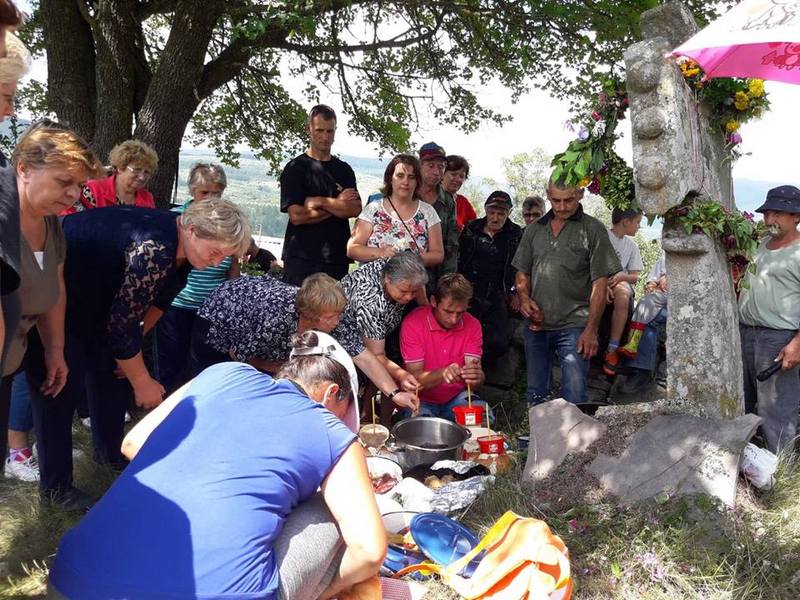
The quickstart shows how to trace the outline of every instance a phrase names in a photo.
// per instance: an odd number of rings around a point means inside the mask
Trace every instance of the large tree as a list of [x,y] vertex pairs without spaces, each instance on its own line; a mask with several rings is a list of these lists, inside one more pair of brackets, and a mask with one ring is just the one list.
[[[573,101],[588,94],[597,79],[621,69],[622,52],[637,36],[639,13],[657,2],[646,0],[268,0],[39,0],[25,34],[31,46],[47,55],[48,82],[35,82],[24,90],[23,101],[38,114],[52,113],[86,137],[104,159],[113,145],[132,136],[151,144],[160,156],[160,168],[150,186],[160,204],[166,204],[177,167],[179,148],[191,121],[194,141],[209,143],[226,161],[236,163],[235,146],[245,143],[274,166],[303,145],[305,108],[336,95],[348,114],[350,131],[387,149],[407,149],[411,133],[423,113],[473,132],[482,119],[504,120],[504,116],[481,104],[476,93],[485,85],[504,86],[512,101],[534,84]],[[708,19],[711,9],[704,0],[685,0],[701,19]],[[302,92],[291,94],[287,82]]]

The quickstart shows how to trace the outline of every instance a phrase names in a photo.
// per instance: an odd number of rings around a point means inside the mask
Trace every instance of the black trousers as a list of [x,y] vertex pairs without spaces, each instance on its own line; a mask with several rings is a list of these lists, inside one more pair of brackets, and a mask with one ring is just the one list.
[[46,397],[38,391],[45,374],[41,343],[30,343],[25,365],[31,388],[31,400],[37,441],[41,491],[46,494],[67,492],[73,483],[72,444],[72,429],[73,417],[79,404],[86,398],[91,419],[94,460],[120,468],[127,464],[121,453],[121,445],[124,434],[124,417],[133,400],[132,388],[126,379],[118,379],[114,374],[116,364],[104,335],[77,335],[67,331],[65,338],[65,359],[70,370],[65,387],[56,397]]
[[284,268],[283,281],[291,285],[300,286],[305,278],[310,275],[315,273],[322,272],[326,273],[335,279],[340,280],[348,273],[349,267],[349,263],[338,264],[320,263],[303,259],[291,258],[286,258],[284,261]]

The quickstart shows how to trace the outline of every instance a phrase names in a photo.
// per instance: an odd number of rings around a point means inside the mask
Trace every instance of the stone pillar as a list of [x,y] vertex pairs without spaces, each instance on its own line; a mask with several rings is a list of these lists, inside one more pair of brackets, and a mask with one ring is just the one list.
[[[731,168],[722,133],[714,129],[696,101],[674,61],[665,57],[669,52],[696,32],[697,28],[690,12],[680,3],[670,3],[643,13],[641,23],[644,40],[626,50],[627,86],[631,109],[634,174],[638,202],[646,215],[662,215],[688,198],[711,199],[733,208]],[[662,235],[662,245],[665,251],[669,283],[669,317],[667,325],[667,404],[681,411],[711,418],[732,418],[742,414],[744,408],[738,314],[730,269],[721,243],[700,234],[688,234],[667,222]]]

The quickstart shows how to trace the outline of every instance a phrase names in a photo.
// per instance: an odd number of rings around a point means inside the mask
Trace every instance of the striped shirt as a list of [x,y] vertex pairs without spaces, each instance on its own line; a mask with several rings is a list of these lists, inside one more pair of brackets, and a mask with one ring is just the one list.
[[[202,270],[192,269],[189,274],[186,285],[171,304],[174,307],[192,310],[197,310],[214,289],[227,280],[233,257],[226,257],[219,266],[210,266]],[[182,214],[193,200],[189,200],[183,204],[171,210]]]

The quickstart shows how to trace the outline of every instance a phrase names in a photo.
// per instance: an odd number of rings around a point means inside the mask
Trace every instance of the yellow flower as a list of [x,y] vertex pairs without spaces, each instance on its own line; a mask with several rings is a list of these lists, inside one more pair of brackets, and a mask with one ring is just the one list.
[[581,187],[586,187],[591,181],[592,180],[588,177],[584,177],[579,183],[578,186]]
[[735,120],[730,120],[732,121],[728,121],[725,125],[725,128],[727,133],[731,133],[735,132],[740,128],[740,124],[739,122]]
[[750,101],[749,97],[746,93],[742,91],[738,91],[735,95],[734,104],[737,110],[744,111],[749,107]]
[[691,77],[696,75],[700,73],[700,69],[696,67],[688,69],[684,72],[684,76]]
[[757,79],[750,79],[748,83],[748,89],[752,97],[758,98],[764,95],[764,84],[763,80]]

